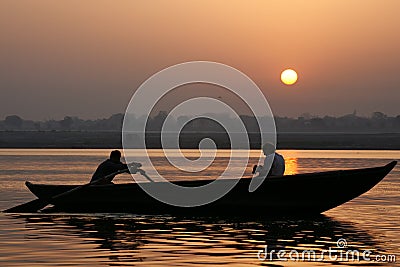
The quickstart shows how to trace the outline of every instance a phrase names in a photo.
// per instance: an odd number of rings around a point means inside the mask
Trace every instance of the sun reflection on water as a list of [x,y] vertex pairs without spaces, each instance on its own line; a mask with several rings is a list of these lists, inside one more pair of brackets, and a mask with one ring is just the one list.
[[285,161],[285,175],[290,175],[297,174],[298,172],[298,159],[296,158],[286,158]]

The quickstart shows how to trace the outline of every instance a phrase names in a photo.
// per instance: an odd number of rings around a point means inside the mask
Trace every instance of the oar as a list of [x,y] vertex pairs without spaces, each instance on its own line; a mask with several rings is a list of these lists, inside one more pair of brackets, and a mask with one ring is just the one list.
[[97,184],[114,176],[121,173],[128,171],[128,169],[123,169],[98,179],[92,182],[79,186],[67,191],[54,196],[48,199],[39,198],[31,201],[8,209],[3,211],[3,212],[8,213],[24,213],[35,212],[45,207],[49,204],[54,200],[58,198],[63,197],[72,193],[78,191],[91,185],[93,185]]
[[151,182],[154,182],[154,180],[148,176],[144,170],[140,169],[136,170],[143,176]]

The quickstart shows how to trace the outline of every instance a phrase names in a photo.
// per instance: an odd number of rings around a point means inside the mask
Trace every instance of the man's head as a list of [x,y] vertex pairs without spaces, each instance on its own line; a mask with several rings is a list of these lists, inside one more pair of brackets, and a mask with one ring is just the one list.
[[110,155],[110,160],[114,162],[120,162],[121,156],[121,152],[119,150],[115,150],[111,152]]
[[265,155],[267,156],[272,154],[275,153],[276,148],[275,147],[274,145],[270,143],[266,143],[265,145],[264,143],[263,149],[262,147],[264,154]]

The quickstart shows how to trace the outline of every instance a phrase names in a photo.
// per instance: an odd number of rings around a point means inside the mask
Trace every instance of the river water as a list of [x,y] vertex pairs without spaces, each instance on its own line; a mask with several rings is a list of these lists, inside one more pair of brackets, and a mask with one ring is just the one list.
[[[64,213],[8,214],[0,213],[0,266],[201,266],[326,266],[339,264],[343,266],[395,266],[393,255],[400,261],[400,167],[396,166],[394,170],[378,185],[362,196],[314,218],[292,219],[288,218],[270,219],[211,217],[188,217],[152,216],[129,214],[68,214]],[[88,182],[97,165],[108,156],[109,150],[93,149],[0,149],[0,210],[34,199],[33,195],[24,187],[24,181],[58,184],[80,184]],[[359,168],[384,165],[393,160],[400,160],[400,151],[280,150],[286,159],[286,173],[291,174],[341,169]],[[177,180],[186,179],[204,179],[218,176],[225,168],[229,159],[230,151],[219,151],[215,160],[207,170],[189,175],[178,171],[166,161],[161,150],[151,150],[150,155],[154,164],[159,171]],[[358,250],[361,256],[359,260],[342,256],[339,251]],[[265,251],[269,252],[281,250],[285,253],[280,260],[275,252],[274,257],[264,259]],[[259,155],[259,151],[251,151],[248,173]],[[132,182],[132,178],[126,174],[115,178],[116,183]],[[300,254],[306,250],[315,252],[317,257],[296,257],[295,251]],[[199,156],[197,150],[185,150],[184,154],[192,160]],[[337,248],[336,257],[321,252]],[[370,257],[362,258],[366,251],[372,252]],[[138,151],[138,162],[143,155]]]

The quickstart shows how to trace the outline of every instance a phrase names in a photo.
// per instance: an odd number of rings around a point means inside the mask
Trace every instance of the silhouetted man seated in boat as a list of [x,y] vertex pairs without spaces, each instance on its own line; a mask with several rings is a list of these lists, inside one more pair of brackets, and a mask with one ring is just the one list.
[[[264,165],[255,166],[254,164],[252,173],[254,174],[258,172],[260,177],[261,176],[281,176],[284,174],[285,170],[285,161],[282,155],[281,155],[275,151],[275,146],[269,143],[268,143],[263,146],[263,150],[264,154],[266,157],[264,161]],[[273,160],[269,173],[268,170],[265,166],[266,166],[268,161],[272,159],[270,158],[273,157]]]
[[[106,176],[121,170],[127,170],[124,172],[129,173],[128,166],[128,164],[122,163],[121,160],[121,153],[119,150],[115,150],[110,153],[110,158],[101,163],[97,168],[93,175],[91,179],[91,183]],[[115,175],[112,175],[114,176],[108,178],[103,181],[99,182],[99,184],[105,184],[112,183],[113,178],[114,180]],[[140,163],[136,163],[134,162],[129,164],[130,168],[131,166],[131,171],[135,169],[132,168],[134,168],[138,169],[142,165]]]

